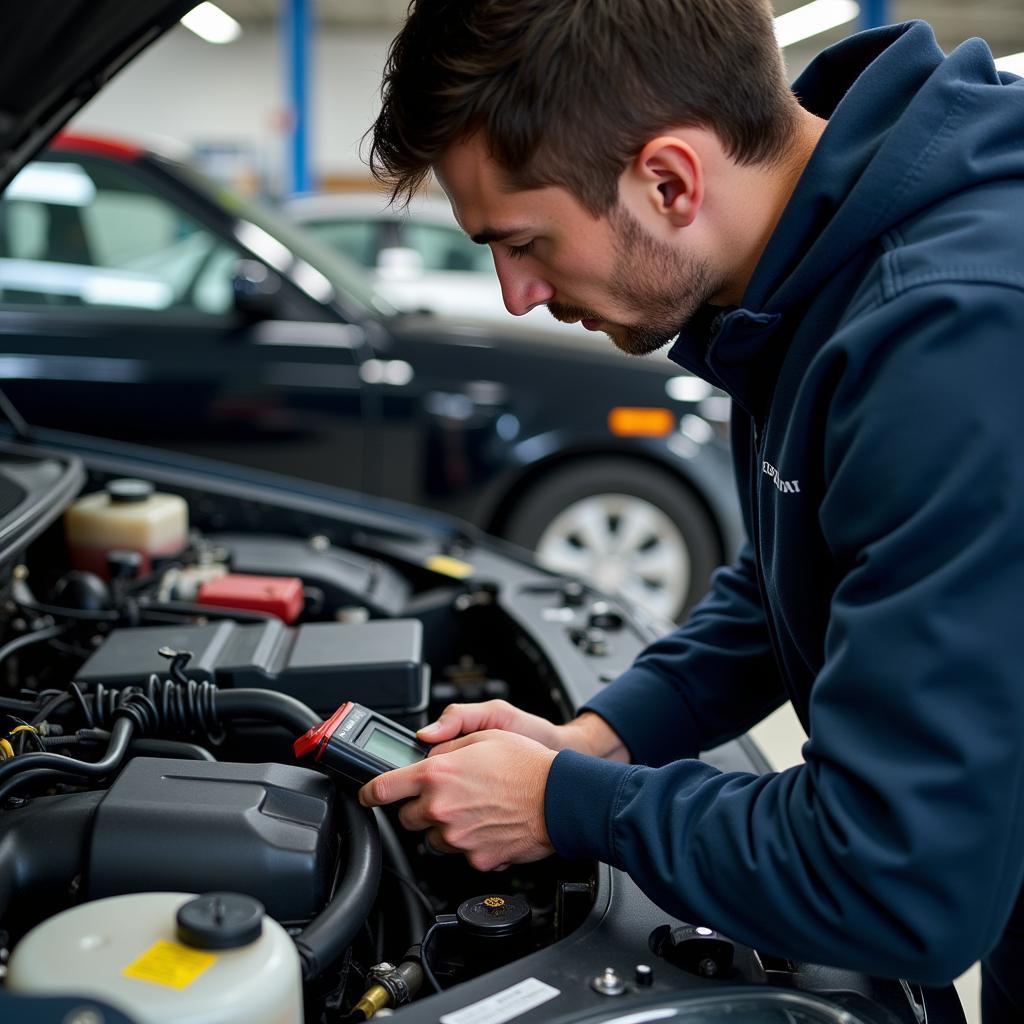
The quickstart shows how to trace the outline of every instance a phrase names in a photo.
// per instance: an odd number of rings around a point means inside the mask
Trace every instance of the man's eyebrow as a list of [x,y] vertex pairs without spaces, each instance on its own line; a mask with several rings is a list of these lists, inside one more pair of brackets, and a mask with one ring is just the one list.
[[501,229],[487,228],[480,232],[471,236],[473,242],[481,245],[485,245],[494,242],[498,242],[514,236],[529,234],[530,229],[525,227],[508,229]]

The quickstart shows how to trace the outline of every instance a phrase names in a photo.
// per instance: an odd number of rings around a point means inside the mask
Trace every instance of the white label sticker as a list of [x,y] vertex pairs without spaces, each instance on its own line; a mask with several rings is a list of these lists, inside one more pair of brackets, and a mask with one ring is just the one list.
[[441,1024],[502,1024],[560,995],[559,990],[535,978],[529,978],[522,982],[454,1012],[448,1013],[440,1017]]

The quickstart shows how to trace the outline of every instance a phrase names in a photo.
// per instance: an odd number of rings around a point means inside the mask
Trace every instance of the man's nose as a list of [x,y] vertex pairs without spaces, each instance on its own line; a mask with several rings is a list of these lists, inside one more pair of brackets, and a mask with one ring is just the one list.
[[508,311],[513,315],[520,316],[534,308],[550,301],[555,295],[553,287],[528,267],[519,267],[514,265],[511,260],[496,257],[495,264],[499,279],[504,303]]

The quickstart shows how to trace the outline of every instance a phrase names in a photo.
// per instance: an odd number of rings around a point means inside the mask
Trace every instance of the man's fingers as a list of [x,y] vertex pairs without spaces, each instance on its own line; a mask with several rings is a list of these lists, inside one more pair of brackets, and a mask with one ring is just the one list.
[[445,842],[440,829],[435,827],[430,829],[424,836],[424,842],[427,847],[435,853],[444,854],[453,854],[459,852],[456,848]]
[[512,708],[506,701],[493,700],[476,704],[452,704],[444,709],[437,721],[419,730],[417,734],[422,741],[433,744],[452,739],[460,735],[471,733],[484,729],[503,728]]
[[401,799],[405,799],[418,795],[422,787],[420,764],[414,764],[382,774],[361,787],[358,795],[360,803],[364,806],[369,807],[389,804]]
[[422,831],[435,824],[433,820],[428,818],[424,812],[422,800],[414,800],[406,803],[400,808],[398,814],[399,820],[403,827],[410,831]]
[[480,741],[486,734],[486,732],[476,732],[433,746],[430,752],[431,757],[452,752]]

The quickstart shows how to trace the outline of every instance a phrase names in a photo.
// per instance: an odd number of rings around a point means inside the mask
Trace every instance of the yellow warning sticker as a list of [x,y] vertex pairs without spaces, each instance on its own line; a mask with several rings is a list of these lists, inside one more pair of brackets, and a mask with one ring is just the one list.
[[190,985],[217,961],[216,955],[199,951],[175,942],[159,940],[123,971],[123,976],[180,990]]
[[425,563],[425,567],[434,572],[457,579],[465,579],[471,577],[475,571],[474,565],[449,556],[438,555],[430,557]]

